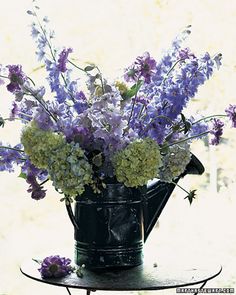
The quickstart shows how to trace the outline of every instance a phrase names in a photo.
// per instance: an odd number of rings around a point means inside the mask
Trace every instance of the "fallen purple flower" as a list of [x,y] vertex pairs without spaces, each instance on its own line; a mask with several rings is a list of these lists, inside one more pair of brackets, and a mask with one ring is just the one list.
[[41,267],[38,269],[40,273],[43,278],[58,278],[63,277],[71,273],[73,270],[72,266],[70,265],[71,261],[71,259],[63,257],[61,257],[58,255],[55,255],[44,258],[44,259],[41,263]]

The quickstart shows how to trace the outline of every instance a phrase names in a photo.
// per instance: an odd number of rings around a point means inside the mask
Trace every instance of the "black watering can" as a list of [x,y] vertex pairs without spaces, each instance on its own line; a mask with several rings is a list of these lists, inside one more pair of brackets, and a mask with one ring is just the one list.
[[[139,189],[126,187],[120,183],[108,183],[106,187],[101,194],[95,194],[90,187],[83,194],[76,199],[74,214],[70,204],[66,205],[67,211],[75,229],[75,262],[78,266],[84,264],[87,268],[95,271],[111,268],[124,268],[136,266],[142,264],[143,260],[143,244],[148,237],[155,224],[175,187],[175,183],[166,183],[156,180],[154,180],[145,187]],[[187,165],[185,172],[174,181],[177,183],[179,179],[187,174],[203,174],[204,168],[200,161],[192,154],[191,162]]]

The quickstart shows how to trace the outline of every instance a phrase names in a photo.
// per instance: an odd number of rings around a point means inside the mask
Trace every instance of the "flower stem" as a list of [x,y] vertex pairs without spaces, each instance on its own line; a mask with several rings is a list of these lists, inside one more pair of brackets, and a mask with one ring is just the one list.
[[5,118],[2,120],[7,121],[11,121],[18,120],[23,121],[27,123],[30,122],[28,120],[21,118]]
[[86,73],[87,73],[84,69],[76,65],[76,64],[69,60],[67,60],[69,63],[78,69]]
[[18,114],[23,115],[31,119],[33,119],[33,116],[30,115],[23,112],[19,112]]
[[176,144],[182,143],[195,138],[208,134],[210,131],[206,131],[201,133],[200,134],[189,137],[181,140],[177,141],[165,146],[165,148],[167,148]]
[[0,148],[3,148],[13,150],[19,152],[24,153],[24,151],[19,149],[6,146],[0,146]]
[[49,182],[49,178],[48,178],[45,180],[41,183],[40,182],[40,186],[41,186],[47,182],[48,180]]
[[211,115],[200,119],[192,123],[192,125],[196,124],[202,121],[204,121],[208,119],[210,119],[216,117],[226,117],[228,116],[223,114],[220,114],[216,115]]
[[28,76],[27,75],[27,79],[29,79],[32,83],[35,87],[35,82]]
[[2,75],[0,75],[0,78],[9,79],[9,77]]
[[33,261],[39,264],[43,263],[42,262],[42,260],[40,260],[32,258]]
[[137,80],[135,92],[136,92],[135,95],[133,102],[131,111],[128,121],[128,127],[129,125],[129,124],[132,118],[133,114],[134,108],[136,101],[138,93],[138,89],[140,80],[139,79],[141,75],[140,75]]
[[189,192],[181,186],[178,184],[174,182],[171,182],[177,186],[189,195]]

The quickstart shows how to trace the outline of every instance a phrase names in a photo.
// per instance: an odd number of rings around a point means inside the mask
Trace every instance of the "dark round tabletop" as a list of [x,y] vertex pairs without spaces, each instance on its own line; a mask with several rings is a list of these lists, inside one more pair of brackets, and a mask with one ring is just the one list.
[[172,265],[165,266],[143,265],[125,270],[115,271],[109,271],[98,273],[83,269],[83,277],[79,278],[75,273],[73,273],[63,278],[57,279],[42,279],[38,271],[39,265],[33,261],[26,261],[20,268],[22,273],[26,276],[37,281],[48,284],[69,288],[74,288],[90,290],[132,291],[139,290],[157,290],[191,286],[197,284],[203,284],[208,281],[219,275],[222,269],[220,266],[212,266],[200,267],[196,266],[190,267],[179,267]]

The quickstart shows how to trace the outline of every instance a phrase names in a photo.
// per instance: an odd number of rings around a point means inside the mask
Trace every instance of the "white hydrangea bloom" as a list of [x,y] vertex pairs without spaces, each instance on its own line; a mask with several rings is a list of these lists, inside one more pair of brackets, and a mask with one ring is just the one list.
[[161,181],[170,182],[172,182],[174,178],[175,178],[181,175],[184,171],[188,163],[190,162],[191,158],[190,148],[189,144],[184,143],[186,144],[177,145],[177,144],[170,147],[168,152],[165,156],[164,155],[162,160],[163,166],[160,168],[159,173],[159,177]]

